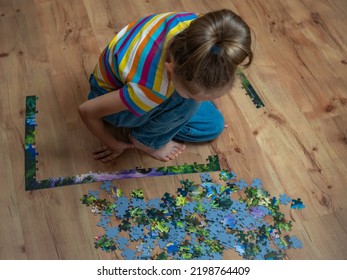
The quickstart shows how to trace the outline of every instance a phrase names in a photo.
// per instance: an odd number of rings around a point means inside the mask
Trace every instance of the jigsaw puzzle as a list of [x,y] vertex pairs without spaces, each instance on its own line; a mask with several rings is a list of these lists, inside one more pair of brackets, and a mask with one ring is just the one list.
[[171,175],[195,173],[221,171],[218,155],[209,156],[206,164],[199,164],[195,162],[192,164],[185,164],[177,166],[170,166],[142,169],[144,168],[138,168],[127,170],[116,171],[111,173],[93,173],[71,176],[45,179],[43,180],[37,180],[36,176],[37,168],[37,147],[35,142],[36,128],[36,114],[38,113],[36,109],[36,102],[38,98],[35,96],[28,96],[26,99],[25,135],[25,187],[27,191],[62,186],[108,181],[131,178],[135,178],[159,176],[167,176]]
[[256,108],[260,108],[265,106],[265,105],[258,95],[253,87],[245,75],[241,70],[242,69],[238,68],[236,74],[239,78],[241,82],[242,86],[246,91],[246,93],[251,99]]
[[160,198],[145,200],[142,189],[134,189],[129,198],[124,196],[122,192],[110,182],[105,182],[99,187],[103,192],[104,199],[100,199],[97,191],[90,192],[81,199],[86,206],[98,207],[100,218],[98,226],[105,228],[105,234],[96,238],[95,247],[110,252],[116,251],[125,259],[181,259],[212,260],[223,259],[224,252],[230,249],[234,250],[245,259],[286,259],[286,250],[302,248],[302,242],[295,236],[290,236],[286,233],[292,229],[292,222],[285,219],[285,215],[281,212],[279,208],[291,203],[291,208],[300,210],[305,207],[300,198],[294,199],[282,194],[279,199],[273,197],[264,189],[261,181],[258,177],[248,184],[243,179],[236,180],[237,176],[233,171],[222,170],[219,175],[221,182],[214,182],[208,173],[200,173],[201,183],[196,183],[187,179],[182,181],[175,194],[166,193]]

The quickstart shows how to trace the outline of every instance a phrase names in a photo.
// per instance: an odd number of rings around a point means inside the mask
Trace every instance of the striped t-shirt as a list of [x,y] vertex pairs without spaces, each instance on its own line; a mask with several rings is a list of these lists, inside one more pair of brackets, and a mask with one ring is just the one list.
[[94,76],[99,86],[109,92],[118,89],[122,100],[132,113],[140,116],[149,111],[167,99],[172,94],[174,90],[166,73],[164,65],[166,57],[165,51],[168,43],[172,37],[189,26],[192,20],[198,17],[196,13],[183,13],[168,13],[151,15],[141,19],[128,25],[119,32],[101,54],[99,61],[94,70]]

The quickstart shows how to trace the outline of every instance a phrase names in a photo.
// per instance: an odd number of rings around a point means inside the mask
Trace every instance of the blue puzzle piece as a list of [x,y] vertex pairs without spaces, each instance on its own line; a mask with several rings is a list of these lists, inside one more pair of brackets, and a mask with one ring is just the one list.
[[169,230],[169,236],[168,240],[172,240],[170,241],[178,243],[182,243],[186,236],[186,232],[183,230],[179,228],[177,229],[174,228]]
[[96,198],[97,200],[99,197],[100,191],[96,190],[92,190],[88,191],[88,194]]
[[122,237],[117,238],[117,247],[121,250],[125,250],[129,245],[129,239],[125,237],[120,236]]
[[245,181],[246,180],[242,179],[234,183],[237,187],[238,185],[238,189],[240,190],[244,190],[243,189],[249,186],[248,185]]
[[220,243],[226,247],[228,246],[229,242],[229,236],[232,234],[229,234],[224,231],[220,232],[219,232],[216,238],[219,242],[220,240]]
[[131,237],[131,239],[136,241],[140,239],[142,236],[143,238],[144,233],[143,228],[139,226],[136,225],[130,229],[130,233],[129,233]]
[[299,197],[297,200],[293,199],[292,202],[291,207],[292,209],[296,209],[300,210],[304,208],[305,208],[305,206]]
[[173,254],[179,251],[179,247],[177,243],[171,243],[167,245],[167,250],[169,254]]
[[144,248],[152,249],[152,251],[155,247],[156,246],[153,239],[148,239],[147,237],[147,241],[146,239],[145,243],[143,243]]
[[107,228],[110,222],[110,221],[109,217],[103,216],[102,217],[101,215],[100,220],[97,224],[97,226],[101,227],[105,229]]
[[159,198],[155,198],[153,199],[152,199],[147,203],[149,208],[154,208],[159,209],[160,207],[161,202]]
[[292,202],[292,198],[291,198],[286,194],[282,194],[279,196],[280,204],[284,205],[288,205],[287,204]]
[[259,178],[255,178],[251,183],[251,187],[259,189],[261,189],[263,184],[261,180]]
[[198,256],[197,260],[210,260],[213,259],[209,256],[207,255],[203,255],[199,257]]
[[124,250],[121,255],[123,256],[125,260],[132,260],[136,259],[136,251],[129,248],[128,248]]
[[302,242],[295,236],[292,236],[291,239],[291,244],[292,242],[291,246],[295,249],[299,248],[303,248]]
[[183,206],[181,207],[183,208],[181,208],[183,212],[195,213],[196,211],[195,212],[194,208],[197,207],[197,202],[195,201],[193,201]]
[[212,179],[209,173],[201,173],[200,176],[202,184],[204,182],[211,182],[212,180]]
[[125,215],[129,207],[129,202],[127,198],[125,197],[119,197],[117,201],[116,212],[116,216],[122,219]]
[[143,210],[145,210],[147,206],[145,201],[143,199],[133,198],[132,197],[130,204],[130,205],[134,207],[134,208],[137,207]]
[[217,252],[211,252],[210,254],[211,260],[221,260],[223,259],[223,255]]
[[100,189],[105,191],[109,193],[111,189],[112,185],[112,182],[110,181],[102,181],[104,182],[100,185]]
[[151,259],[151,255],[152,255],[151,249],[147,248],[149,249],[144,249],[140,257],[141,259],[145,260],[149,260]]
[[158,244],[161,249],[165,248],[168,243],[168,240],[160,239],[158,240]]
[[236,176],[236,174],[232,171],[222,170],[220,173],[219,178],[224,181],[231,180],[235,180]]
[[107,227],[105,234],[111,239],[115,238],[119,233],[119,231],[118,227],[109,227],[108,229]]
[[245,228],[249,229],[253,229],[254,226],[256,222],[254,219],[254,217],[248,215],[242,219],[242,224],[243,224]]
[[229,229],[234,229],[236,224],[238,220],[234,215],[229,215],[224,217],[223,222],[224,227],[231,228]]
[[269,211],[267,207],[263,206],[259,205],[261,206],[257,206],[250,208],[250,214],[254,216],[254,218],[259,219],[263,218],[264,217],[269,214]]
[[243,256],[245,253],[245,245],[243,244],[238,244],[234,247],[237,252],[240,256]]

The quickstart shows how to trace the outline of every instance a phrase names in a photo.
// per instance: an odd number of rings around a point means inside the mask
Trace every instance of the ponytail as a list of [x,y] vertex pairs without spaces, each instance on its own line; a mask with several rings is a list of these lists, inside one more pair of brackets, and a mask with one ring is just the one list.
[[242,66],[248,67],[251,63],[253,58],[253,54],[251,50],[251,34],[248,26],[241,17],[229,10],[226,9],[208,13],[193,21],[188,28],[175,36],[168,47],[168,55],[173,57],[175,64],[174,70],[176,75],[182,79],[195,84],[206,89],[217,88],[221,88],[227,86],[232,86],[237,68],[248,57],[248,61]]

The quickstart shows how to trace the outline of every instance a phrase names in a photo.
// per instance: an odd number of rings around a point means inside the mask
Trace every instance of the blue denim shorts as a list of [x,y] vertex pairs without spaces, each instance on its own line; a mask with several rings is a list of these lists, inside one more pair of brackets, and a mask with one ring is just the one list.
[[[143,144],[154,149],[159,149],[173,139],[189,142],[203,142],[211,140],[215,138],[223,131],[224,125],[224,118],[220,112],[211,101],[207,101],[199,102],[192,99],[184,98],[175,91],[168,99],[150,111],[141,116],[137,116],[127,110],[114,114],[106,116],[102,119],[114,126],[132,128],[131,133],[133,137]],[[107,91],[99,87],[92,74],[90,80],[91,91],[87,99],[92,99],[107,93]]]

